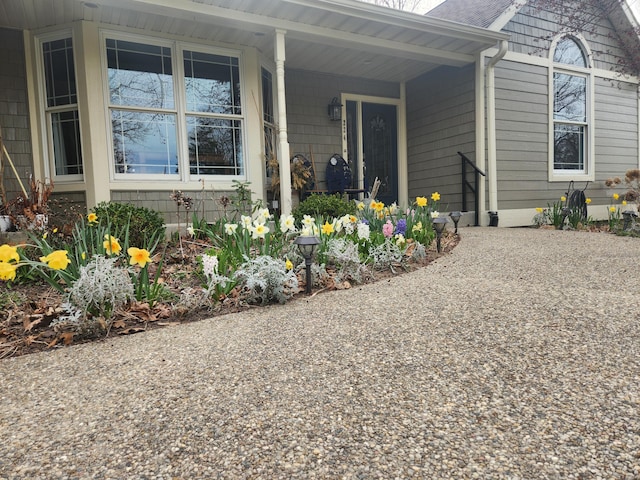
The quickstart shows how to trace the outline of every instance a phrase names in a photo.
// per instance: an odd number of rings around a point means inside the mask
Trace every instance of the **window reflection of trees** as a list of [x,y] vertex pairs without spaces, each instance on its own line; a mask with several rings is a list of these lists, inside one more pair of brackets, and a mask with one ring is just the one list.
[[555,128],[554,155],[555,169],[578,170],[583,168],[583,149],[584,127],[580,126],[564,125],[559,124]]
[[586,78],[562,73],[554,73],[554,116],[556,120],[565,120],[583,122],[586,120]]
[[241,174],[242,158],[241,130],[239,121],[218,119],[209,117],[190,117],[187,119],[188,125],[188,136],[190,173],[195,174],[214,174],[237,175]]
[[[585,147],[587,123],[587,76],[563,72],[554,72],[553,77],[554,97],[553,101],[554,137],[554,169],[561,170],[583,170],[585,166]],[[553,62],[571,67],[586,68],[587,63],[584,52],[576,40],[570,37],[565,37],[558,42],[555,49],[553,58]]]
[[[174,91],[170,48],[107,39],[108,75],[109,79],[115,167],[117,173],[178,173],[176,100]],[[230,119],[224,117],[241,115],[240,88],[238,58],[208,54],[184,50],[184,76],[186,119],[190,170],[191,174],[243,175],[242,152],[242,119]]]

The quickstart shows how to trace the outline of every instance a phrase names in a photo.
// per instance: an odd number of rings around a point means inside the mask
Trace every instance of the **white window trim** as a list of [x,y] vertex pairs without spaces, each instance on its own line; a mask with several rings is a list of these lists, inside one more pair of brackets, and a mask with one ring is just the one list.
[[[142,181],[160,184],[181,182],[193,184],[202,180],[216,183],[231,184],[233,180],[247,180],[249,168],[247,150],[247,115],[248,107],[245,90],[243,51],[175,40],[168,40],[157,37],[130,33],[114,30],[100,30],[100,50],[105,102],[105,123],[107,131],[110,180],[116,184],[122,185]],[[243,175],[213,175],[199,174],[191,175],[190,171],[187,135],[187,124],[186,95],[184,81],[183,49],[204,53],[234,57],[238,60],[242,114],[238,115],[221,114],[216,117],[240,121],[242,126]],[[106,39],[121,40],[170,48],[175,105],[173,109],[147,109],[143,107],[120,106],[110,104]],[[131,174],[117,173],[114,165],[113,134],[111,127],[111,109],[116,109],[158,112],[176,115],[176,136],[179,174]]]
[[[554,39],[549,50],[548,86],[549,90],[548,97],[549,132],[548,137],[548,182],[566,182],[570,180],[579,181],[595,181],[595,164],[594,160],[595,140],[595,126],[594,122],[595,116],[595,103],[594,99],[595,77],[593,70],[592,54],[584,37],[578,34],[562,34]],[[554,76],[556,72],[565,73],[586,78],[586,117],[585,155],[584,162],[586,171],[556,170],[554,161],[555,147],[554,91],[555,93]],[[553,63],[553,58],[558,42],[566,37],[570,37],[577,41],[585,54],[587,64],[587,68]]]
[[[41,131],[45,133],[44,137],[40,141],[44,160],[43,165],[43,171],[45,179],[51,178],[57,184],[80,182],[84,181],[84,174],[62,175],[57,175],[56,170],[53,141],[53,134],[51,120],[51,113],[76,109],[79,120],[80,137],[82,140],[82,119],[78,102],[80,95],[78,91],[77,74],[77,52],[75,46],[75,39],[71,28],[60,30],[34,36],[35,42],[36,67],[37,81],[37,93],[40,113],[39,117]],[[76,103],[62,106],[48,107],[45,83],[47,78],[44,69],[43,43],[71,38],[73,47],[73,57],[76,86]],[[85,168],[84,161],[83,143],[81,140],[80,153],[84,172]]]

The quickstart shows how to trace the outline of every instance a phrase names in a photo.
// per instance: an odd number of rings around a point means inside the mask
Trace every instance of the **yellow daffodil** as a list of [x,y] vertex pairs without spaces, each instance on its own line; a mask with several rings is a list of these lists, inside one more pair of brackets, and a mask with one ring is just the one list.
[[591,198],[586,198],[585,202],[586,204],[590,204],[592,202]]
[[624,199],[621,203],[623,206],[627,205],[627,201],[625,200]]
[[362,210],[366,207],[365,206],[363,202],[359,202],[357,205],[357,209],[361,211]]
[[20,259],[19,255],[17,252],[17,248],[13,246],[6,244],[0,245],[0,262],[4,262],[8,263],[12,260],[15,260],[17,263]]
[[616,211],[616,207],[612,206],[609,209],[610,212],[614,213]]
[[14,280],[16,276],[16,270],[18,265],[5,262],[0,262],[0,280],[6,280],[4,281]]
[[105,241],[103,242],[103,246],[106,251],[108,255],[115,254],[119,254],[121,250],[121,247],[118,240],[114,237],[109,235],[105,235]]
[[54,232],[54,234],[58,232],[58,228],[54,228],[52,231],[53,234]]
[[412,232],[420,232],[423,228],[422,222],[420,221],[417,222],[417,223],[413,225],[412,230]]
[[132,265],[138,265],[143,269],[147,263],[151,262],[150,256],[150,252],[145,249],[141,249],[134,247],[130,247],[127,251],[130,257],[129,264]]
[[82,252],[81,256],[82,260],[86,260],[86,252]]
[[560,198],[561,202],[566,202],[566,198],[565,196],[561,196]]
[[427,204],[427,199],[428,198],[419,196],[417,197],[416,198],[416,203],[418,207],[425,207]]
[[537,213],[541,213],[545,210],[543,208],[539,207],[537,207],[536,210]]
[[441,197],[439,193],[438,192],[434,192],[431,196],[431,199],[434,201],[439,201]]
[[616,200],[620,199],[619,198],[619,194],[618,193],[614,193],[613,195],[613,199]]
[[69,253],[65,250],[58,250],[51,252],[48,256],[40,257],[40,261],[47,264],[51,268],[55,270],[62,270],[66,269],[70,262],[67,256]]
[[288,259],[286,259],[285,266],[286,270],[289,271],[293,269],[293,263]]
[[327,221],[322,227],[322,233],[326,235],[328,235],[334,232],[334,228],[333,224],[332,224]]
[[42,236],[43,239],[46,239],[48,235],[47,231],[46,233],[45,231],[44,234]]
[[97,215],[94,213],[92,212],[87,215],[87,219],[89,223],[96,223],[98,219]]

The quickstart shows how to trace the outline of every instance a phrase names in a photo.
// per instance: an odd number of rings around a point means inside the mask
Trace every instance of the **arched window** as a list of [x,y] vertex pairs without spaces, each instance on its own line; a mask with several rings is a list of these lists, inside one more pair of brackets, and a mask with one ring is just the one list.
[[576,38],[569,36],[564,36],[557,42],[553,51],[553,66],[552,71],[553,93],[553,117],[552,128],[553,150],[552,171],[556,176],[571,175],[573,179],[592,175],[592,166],[590,162],[590,103],[591,79],[589,69],[588,57],[583,46]]

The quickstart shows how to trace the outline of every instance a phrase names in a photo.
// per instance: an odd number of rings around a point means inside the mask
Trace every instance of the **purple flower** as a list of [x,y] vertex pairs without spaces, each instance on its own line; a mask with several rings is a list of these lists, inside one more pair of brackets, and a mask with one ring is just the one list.
[[392,222],[388,219],[385,224],[382,227],[383,235],[387,238],[389,238],[393,236],[394,227],[393,226]]
[[407,227],[406,220],[402,218],[400,219],[399,219],[396,225],[396,228],[394,233],[397,234],[405,235]]

